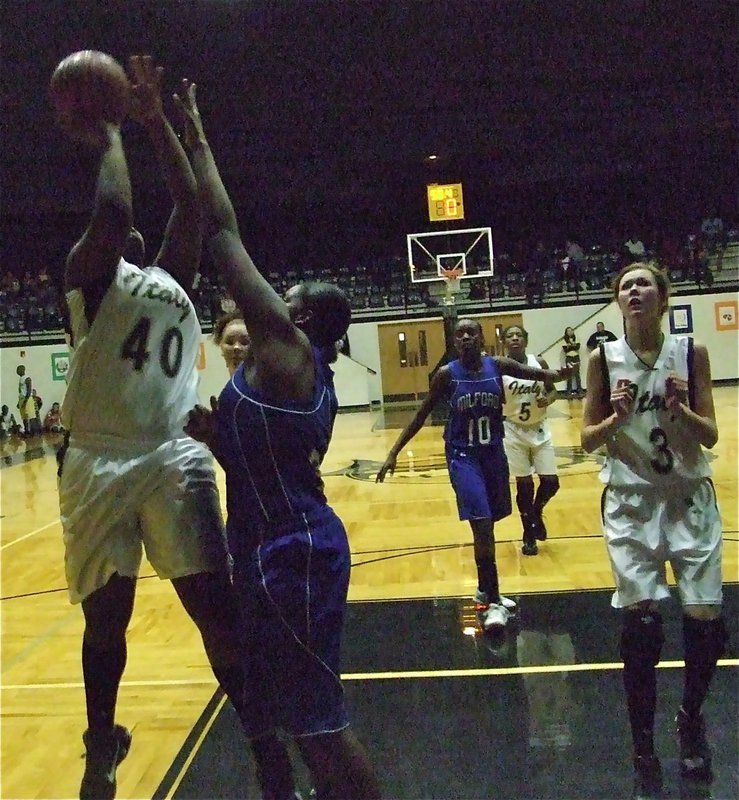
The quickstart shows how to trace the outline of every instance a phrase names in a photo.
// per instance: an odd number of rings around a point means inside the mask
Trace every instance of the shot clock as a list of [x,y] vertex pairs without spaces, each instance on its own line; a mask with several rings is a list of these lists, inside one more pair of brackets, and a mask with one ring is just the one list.
[[462,188],[462,183],[455,184],[427,184],[427,191],[429,215],[429,220],[433,222],[464,219],[464,212]]

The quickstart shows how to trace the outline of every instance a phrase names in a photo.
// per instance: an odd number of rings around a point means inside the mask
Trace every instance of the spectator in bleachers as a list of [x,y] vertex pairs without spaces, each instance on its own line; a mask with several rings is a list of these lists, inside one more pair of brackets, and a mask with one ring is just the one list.
[[44,432],[48,432],[55,433],[64,431],[64,427],[62,426],[60,414],[60,406],[58,402],[54,402],[44,418],[43,427]]
[[586,261],[584,251],[580,244],[568,237],[565,247],[565,257],[561,260],[562,272],[562,277],[568,291],[578,291],[580,288],[580,282]]
[[624,243],[624,249],[626,257],[633,261],[638,261],[643,260],[646,256],[646,248],[639,236],[632,233],[629,238]]
[[580,370],[581,359],[580,354],[581,345],[572,327],[567,327],[564,332],[562,350],[562,361],[563,365],[570,370],[567,377],[566,392],[566,396],[571,398],[582,397],[582,388]]
[[602,321],[598,321],[596,324],[596,331],[587,339],[586,346],[589,352],[593,350],[602,343],[616,341],[617,339],[616,335],[607,329]]
[[724,230],[724,224],[717,210],[714,207],[703,220],[701,226],[701,231],[706,248],[709,253],[715,252],[723,246]]
[[0,439],[4,439],[12,435],[18,435],[21,430],[20,426],[17,422],[15,417],[10,411],[8,405],[3,404],[0,410]]
[[548,251],[543,241],[539,240],[530,255],[529,260],[529,271],[534,271],[543,274],[549,269],[552,260],[551,255]]

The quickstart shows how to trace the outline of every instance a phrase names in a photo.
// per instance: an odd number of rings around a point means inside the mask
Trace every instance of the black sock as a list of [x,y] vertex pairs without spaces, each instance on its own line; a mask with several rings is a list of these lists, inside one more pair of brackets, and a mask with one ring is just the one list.
[[534,484],[531,478],[521,480],[517,480],[516,485],[517,489],[516,496],[516,504],[522,519],[526,516],[528,516],[533,512],[534,496]]
[[684,614],[683,621],[683,636],[685,664],[684,686],[682,707],[688,716],[697,717],[708,692],[709,685],[715,671],[717,662],[723,653],[727,638],[725,626],[722,618],[710,620],[699,620]]
[[89,644],[83,638],[82,651],[82,662],[87,708],[88,727],[92,730],[104,730],[112,728],[114,724],[118,688],[126,664],[127,650],[125,638],[121,638],[117,644],[108,649],[97,649]]
[[[286,747],[283,741],[273,734],[269,734],[250,740],[258,780],[262,793],[263,800],[281,800],[294,797],[295,790],[292,767]],[[240,664],[212,664],[213,672],[221,687],[229,698],[239,717],[245,720],[244,701],[244,672]]]
[[212,670],[220,686],[227,696],[238,713],[243,705],[244,677],[244,673],[240,664],[222,665],[224,664],[211,664]]
[[661,616],[658,612],[642,611],[629,611],[624,613],[624,623],[621,636],[621,654],[624,661],[623,680],[635,754],[642,756],[651,756],[653,752],[653,735],[656,704],[656,668],[664,639]]
[[263,800],[284,800],[295,796],[295,788],[292,771],[292,765],[284,742],[274,734],[269,734],[250,741],[256,769],[257,775],[263,795]]
[[533,503],[533,509],[535,514],[540,518],[544,507],[549,501],[559,490],[559,479],[555,476],[545,476],[544,478],[540,478],[540,480]]
[[486,593],[490,603],[498,603],[500,598],[499,593],[499,585],[497,567],[496,563],[490,555],[480,560],[476,559],[476,563],[478,575],[478,586],[481,591]]

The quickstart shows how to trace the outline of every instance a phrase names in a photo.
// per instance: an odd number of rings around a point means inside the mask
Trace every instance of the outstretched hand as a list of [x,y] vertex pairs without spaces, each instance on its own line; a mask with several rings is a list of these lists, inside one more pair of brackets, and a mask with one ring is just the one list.
[[211,396],[210,401],[211,408],[208,409],[201,405],[196,405],[188,414],[187,422],[184,428],[185,433],[192,438],[207,445],[211,445],[215,438],[216,422],[215,416],[218,410],[218,402],[216,396]]
[[387,473],[394,474],[397,463],[397,457],[389,454],[376,476],[376,483],[380,483],[384,482]]
[[191,149],[200,141],[204,141],[204,131],[200,114],[197,104],[196,95],[197,85],[187,79],[182,78],[180,92],[173,95],[173,99],[182,119],[184,144]]
[[131,103],[130,116],[144,126],[162,117],[164,112],[161,97],[161,83],[163,68],[155,65],[153,58],[148,55],[132,55],[128,63],[131,86]]

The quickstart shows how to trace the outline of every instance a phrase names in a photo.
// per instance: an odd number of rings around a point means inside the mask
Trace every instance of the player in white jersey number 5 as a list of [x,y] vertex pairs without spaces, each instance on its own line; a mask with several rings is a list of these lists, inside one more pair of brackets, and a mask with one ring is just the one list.
[[[542,514],[545,505],[559,490],[555,453],[547,418],[547,408],[558,396],[554,383],[504,376],[505,403],[504,408],[505,450],[511,475],[515,477],[517,490],[516,501],[523,527],[522,554],[532,556],[538,553],[537,540],[544,541],[548,537]],[[536,368],[549,369],[545,360],[527,352],[528,334],[521,325],[510,325],[502,333],[507,357]],[[538,490],[534,489],[533,472],[539,476]]]
[[603,528],[616,586],[612,604],[624,610],[621,637],[624,684],[633,740],[636,797],[652,797],[662,789],[662,771],[654,749],[653,735],[656,700],[656,669],[664,636],[657,602],[670,596],[664,562],[671,562],[682,606],[685,668],[683,696],[676,720],[682,777],[711,781],[711,760],[701,709],[718,660],[725,648],[726,632],[722,616],[721,523],[709,467],[701,447],[713,448],[718,438],[707,349],[688,338],[663,334],[661,322],[668,305],[669,285],[666,275],[650,264],[634,263],[621,270],[614,284],[614,294],[624,319],[626,336],[601,345],[590,355],[581,444],[589,453],[605,443],[608,454],[600,477],[606,485],[602,502]]

